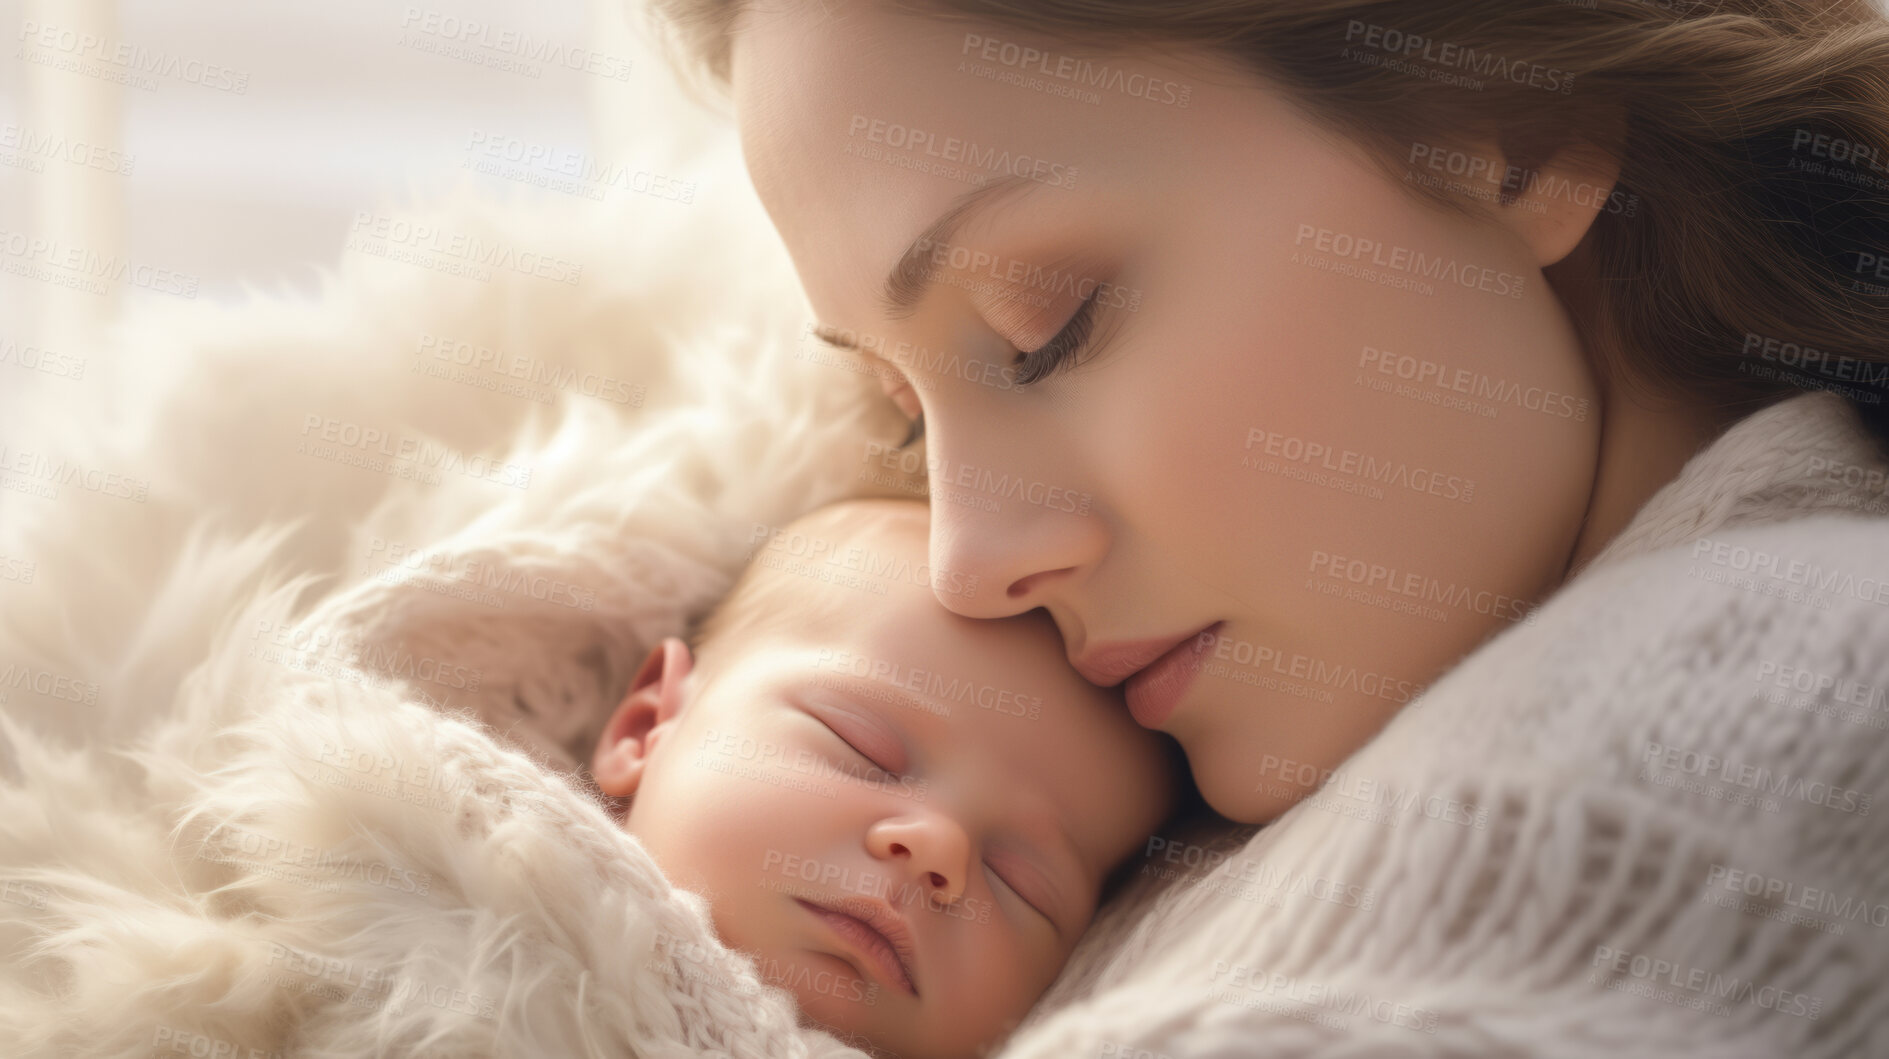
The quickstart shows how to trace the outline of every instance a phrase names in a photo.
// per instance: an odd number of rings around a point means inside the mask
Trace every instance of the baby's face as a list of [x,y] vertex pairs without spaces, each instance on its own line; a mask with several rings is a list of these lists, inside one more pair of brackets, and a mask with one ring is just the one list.
[[[969,1056],[1013,1026],[1059,971],[1092,915],[1101,884],[1171,810],[1174,776],[1157,737],[1133,724],[1116,693],[1095,688],[1068,669],[1055,625],[1039,612],[995,622],[950,614],[923,585],[886,581],[884,595],[775,568],[764,576],[804,579],[791,593],[810,602],[791,619],[726,648],[720,676],[652,730],[625,827],[640,838],[675,883],[706,895],[723,941],[756,957],[762,977],[793,992],[811,1019],[900,1056]],[[869,548],[924,557],[923,519],[907,541],[871,541]]]

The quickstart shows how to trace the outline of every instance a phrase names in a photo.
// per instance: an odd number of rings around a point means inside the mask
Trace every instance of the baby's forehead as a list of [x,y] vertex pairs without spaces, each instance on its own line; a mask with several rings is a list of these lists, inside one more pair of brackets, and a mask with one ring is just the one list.
[[1041,609],[1001,618],[970,618],[954,612],[938,598],[995,590],[930,566],[928,559],[928,507],[922,503],[894,498],[842,502],[819,509],[774,532],[756,554],[755,607],[783,618],[771,629],[806,645],[818,645],[830,664],[869,682],[897,684],[920,697],[954,697],[976,689],[986,698],[1024,698],[1043,704],[1031,714],[1044,727],[1095,723],[1100,712],[1104,726],[1140,732],[1127,718],[1118,693],[1090,686],[1069,664],[1056,623]]
[[734,609],[782,614],[795,610],[808,617],[926,604],[939,607],[933,588],[962,592],[974,589],[976,583],[933,570],[928,560],[928,506],[918,501],[892,499],[864,499],[830,504],[780,526],[756,523],[750,540],[749,565],[733,598],[723,605]]
[[[794,660],[782,676],[786,682],[844,695],[850,704],[897,728],[900,737],[933,748],[939,759],[984,781],[1052,797],[1098,857],[1111,857],[1148,806],[1166,801],[1174,780],[1160,737],[1133,724],[1117,689],[1095,689],[1070,667],[1056,623],[1042,610],[998,619],[974,619],[950,612],[934,593],[933,580],[951,575],[928,568],[928,509],[922,504],[891,499],[832,505],[781,528],[759,547],[757,576],[768,579],[753,601],[768,613],[767,651],[785,647]],[[976,591],[979,586],[946,583],[945,590]]]

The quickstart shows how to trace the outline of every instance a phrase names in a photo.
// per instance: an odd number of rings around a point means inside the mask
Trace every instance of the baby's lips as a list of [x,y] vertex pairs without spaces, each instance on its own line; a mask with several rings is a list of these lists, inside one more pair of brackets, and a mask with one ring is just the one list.
[[909,929],[892,909],[868,900],[850,899],[823,905],[796,897],[797,902],[823,921],[844,940],[890,985],[913,996],[919,995],[910,969],[915,962]]

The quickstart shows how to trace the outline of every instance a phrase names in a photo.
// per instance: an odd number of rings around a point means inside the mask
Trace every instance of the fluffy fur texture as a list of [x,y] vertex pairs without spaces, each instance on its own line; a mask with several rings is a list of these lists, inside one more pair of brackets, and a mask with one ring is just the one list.
[[[642,164],[698,179],[696,207],[633,195],[615,204],[501,201],[473,192],[402,218],[585,265],[576,286],[498,268],[488,283],[349,252],[317,300],[258,297],[239,307],[146,308],[123,332],[124,401],[95,392],[37,409],[13,434],[150,485],[142,504],[65,485],[55,499],[8,497],[0,554],[31,560],[34,575],[0,597],[0,668],[14,676],[0,730],[0,1054],[144,1056],[176,1046],[223,1055],[858,1055],[824,1034],[796,1029],[793,1001],[715,940],[698,897],[675,891],[588,791],[567,781],[645,651],[720,596],[744,561],[757,525],[777,525],[832,498],[884,491],[852,481],[865,441],[897,437],[897,412],[871,399],[876,383],[803,356],[805,307],[726,135],[679,156],[645,152]],[[489,365],[441,377],[461,343],[568,369],[570,378],[518,397]],[[323,440],[331,423],[391,437],[392,468],[435,473],[438,484],[360,466],[380,447]],[[44,674],[96,691],[90,704],[33,692]],[[605,400],[583,394],[589,376],[613,380]]]

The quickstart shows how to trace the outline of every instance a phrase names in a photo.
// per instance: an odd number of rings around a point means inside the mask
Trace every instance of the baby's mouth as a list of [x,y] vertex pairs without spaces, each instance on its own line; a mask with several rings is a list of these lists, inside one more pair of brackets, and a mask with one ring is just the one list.
[[908,934],[892,912],[881,908],[870,907],[866,902],[836,902],[853,909],[845,912],[795,897],[797,902],[832,929],[866,965],[862,970],[871,969],[873,977],[914,997],[918,995],[911,973],[912,955]]

